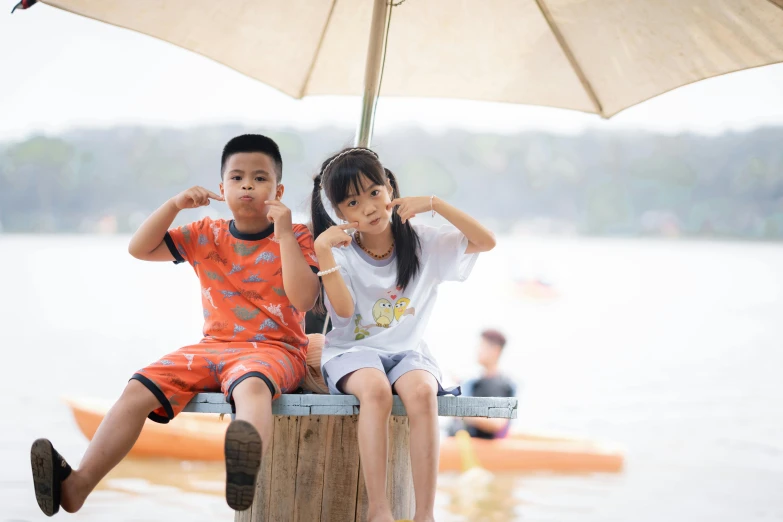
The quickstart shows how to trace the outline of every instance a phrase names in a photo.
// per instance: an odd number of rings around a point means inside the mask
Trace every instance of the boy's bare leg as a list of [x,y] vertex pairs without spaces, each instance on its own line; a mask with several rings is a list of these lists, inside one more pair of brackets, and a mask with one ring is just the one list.
[[366,368],[355,371],[347,377],[344,386],[345,392],[356,396],[360,403],[358,426],[359,451],[368,498],[368,521],[373,522],[394,522],[386,491],[387,459],[388,447],[388,427],[392,404],[392,392],[388,379],[384,373],[374,368]]
[[261,437],[262,445],[262,453],[265,454],[273,435],[272,395],[268,386],[262,379],[250,377],[237,384],[232,393],[236,409],[236,420],[244,420],[253,425]]
[[249,377],[239,382],[231,393],[236,409],[236,418],[227,429],[224,446],[226,471],[226,503],[233,509],[239,512],[249,510],[254,500],[258,476],[263,456],[268,450],[273,437],[272,400],[273,394],[265,381],[258,377]]
[[437,399],[438,383],[432,374],[423,370],[413,370],[402,375],[394,384],[394,388],[405,406],[410,424],[410,455],[415,497],[415,522],[434,522],[434,505],[437,479],[439,452],[439,435]]
[[161,406],[158,400],[143,384],[136,380],[131,380],[118,400],[106,414],[87,449],[78,469],[74,469],[70,476],[62,483],[62,491],[61,506],[66,512],[73,513],[80,509],[88,496],[97,485],[129,452],[138,438],[148,414]]

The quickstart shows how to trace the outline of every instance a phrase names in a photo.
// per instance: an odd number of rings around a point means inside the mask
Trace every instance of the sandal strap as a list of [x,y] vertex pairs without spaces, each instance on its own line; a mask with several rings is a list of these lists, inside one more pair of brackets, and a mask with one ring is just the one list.
[[57,471],[57,475],[61,483],[62,482],[71,475],[72,469],[65,459],[52,447],[53,454],[55,463],[58,466]]

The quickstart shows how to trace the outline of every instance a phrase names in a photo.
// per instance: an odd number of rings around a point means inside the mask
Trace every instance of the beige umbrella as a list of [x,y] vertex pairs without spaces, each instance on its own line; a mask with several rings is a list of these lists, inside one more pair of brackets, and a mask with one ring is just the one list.
[[[783,61],[783,0],[229,0],[41,0],[51,6],[158,38],[213,59],[298,99],[310,95],[363,95],[363,111],[356,142],[370,145],[375,104],[383,77],[383,95],[459,98],[557,107],[598,114],[607,118],[631,106],[678,87],[721,74]],[[20,7],[27,8],[36,0],[22,0]]]

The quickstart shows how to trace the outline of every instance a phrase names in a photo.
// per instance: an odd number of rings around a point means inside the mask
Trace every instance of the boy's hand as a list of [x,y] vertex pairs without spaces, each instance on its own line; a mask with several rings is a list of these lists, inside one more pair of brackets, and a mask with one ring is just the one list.
[[325,248],[330,249],[337,246],[349,246],[353,237],[346,232],[347,229],[358,227],[358,222],[352,222],[333,226],[328,229],[319,235],[315,242],[315,246],[318,248]]
[[432,201],[430,196],[421,196],[417,197],[407,197],[395,199],[388,204],[387,205],[387,210],[390,210],[396,206],[398,206],[397,213],[403,223],[421,213],[430,211],[432,208]]
[[283,236],[288,234],[293,235],[291,210],[278,200],[268,200],[264,202],[268,208],[267,218],[274,224],[274,230],[275,236],[279,239]]
[[173,198],[173,201],[177,209],[181,210],[210,205],[210,198],[218,201],[224,201],[224,198],[200,186],[195,186],[182,192]]

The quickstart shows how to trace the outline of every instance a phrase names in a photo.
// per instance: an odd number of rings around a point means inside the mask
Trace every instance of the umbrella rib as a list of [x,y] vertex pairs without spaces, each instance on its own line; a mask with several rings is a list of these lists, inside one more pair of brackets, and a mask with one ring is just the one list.
[[[569,62],[575,74],[576,74],[592,103],[596,112],[602,117],[606,117],[602,106],[592,86],[577,61],[563,35],[556,24],[548,8],[545,4],[545,0],[534,0],[545,19],[549,27]],[[772,1],[783,1],[783,0],[769,0]]]
[[316,63],[319,56],[325,37],[326,32],[329,26],[337,0],[333,0],[321,34],[312,60],[301,88],[299,95],[300,100],[305,95]]

